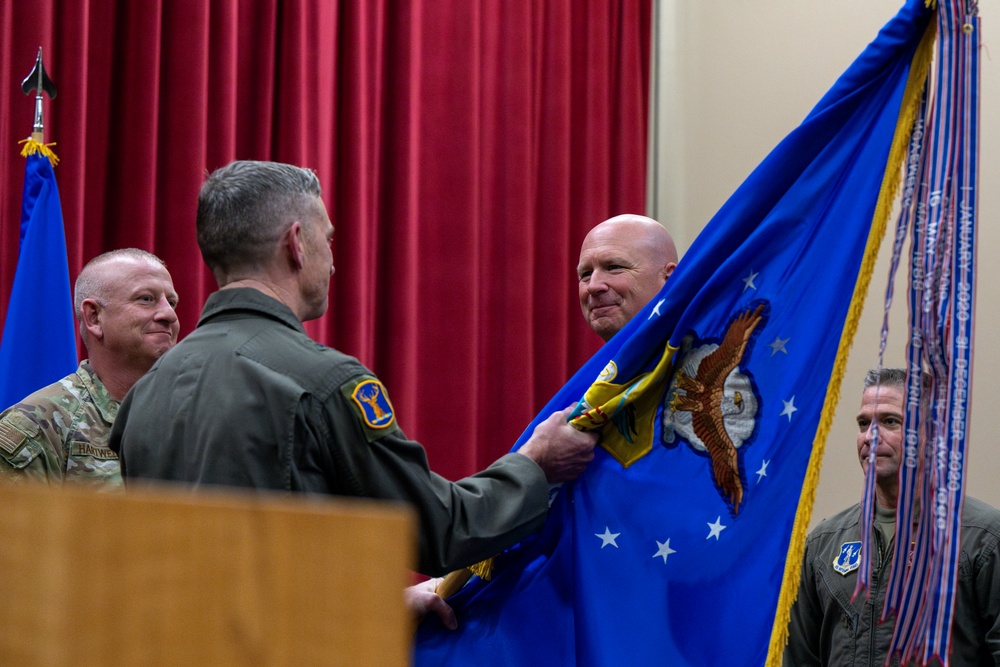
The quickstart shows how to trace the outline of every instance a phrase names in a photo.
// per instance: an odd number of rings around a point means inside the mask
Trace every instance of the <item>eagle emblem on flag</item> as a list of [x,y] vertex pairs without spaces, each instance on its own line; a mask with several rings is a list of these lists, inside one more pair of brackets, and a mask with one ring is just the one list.
[[685,338],[674,375],[665,396],[663,413],[665,442],[672,444],[678,435],[697,451],[707,453],[710,458],[713,481],[736,514],[743,501],[744,487],[741,477],[738,450],[752,435],[755,429],[759,402],[750,377],[741,371],[740,366],[754,332],[763,319],[764,303],[740,313],[730,324],[721,342],[695,346],[693,334]]

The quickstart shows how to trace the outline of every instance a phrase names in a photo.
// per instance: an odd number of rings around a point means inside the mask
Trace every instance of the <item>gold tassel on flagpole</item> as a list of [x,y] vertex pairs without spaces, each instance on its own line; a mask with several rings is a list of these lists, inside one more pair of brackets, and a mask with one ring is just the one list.
[[54,167],[58,164],[59,159],[50,147],[57,144],[54,142],[46,144],[39,141],[32,137],[17,142],[24,145],[21,151],[21,156],[26,158],[30,155],[39,154],[48,158]]
[[30,155],[39,154],[48,158],[53,167],[58,164],[58,158],[50,148],[56,143],[45,144],[43,113],[43,105],[44,95],[48,93],[49,99],[55,99],[58,91],[45,70],[43,60],[42,47],[39,46],[35,64],[30,74],[22,81],[21,89],[27,96],[35,91],[35,105],[33,130],[29,138],[17,143],[25,144],[21,152],[21,156],[26,158]]

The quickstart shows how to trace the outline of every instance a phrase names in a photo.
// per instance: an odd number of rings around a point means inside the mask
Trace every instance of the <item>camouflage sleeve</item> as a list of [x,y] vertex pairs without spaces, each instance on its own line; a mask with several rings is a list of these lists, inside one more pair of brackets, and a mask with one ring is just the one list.
[[[51,465],[50,457],[45,454],[47,450],[44,435],[38,425],[22,412],[12,409],[0,416],[0,483],[9,483],[27,480],[49,481]],[[57,473],[62,469],[56,468]]]

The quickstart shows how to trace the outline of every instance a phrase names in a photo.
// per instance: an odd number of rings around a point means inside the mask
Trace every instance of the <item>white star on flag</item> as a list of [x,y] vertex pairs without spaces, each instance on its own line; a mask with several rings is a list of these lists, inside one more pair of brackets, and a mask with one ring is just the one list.
[[662,314],[659,311],[660,307],[665,303],[665,299],[660,299],[657,303],[647,319],[652,319],[654,315],[658,317]]
[[725,525],[721,524],[721,515],[719,515],[714,523],[707,523],[710,529],[710,533],[706,538],[706,540],[713,537],[718,541],[720,537],[721,531],[728,527]]
[[794,396],[792,396],[790,400],[786,401],[782,400],[783,405],[784,403],[784,408],[780,415],[781,416],[788,416],[789,423],[791,421],[793,413],[799,409],[794,406]]
[[665,543],[663,543],[656,541],[658,547],[658,551],[652,557],[662,557],[665,564],[669,555],[676,553],[676,551],[670,548],[670,540],[669,537]]
[[772,352],[771,356],[773,357],[776,353],[781,352],[787,355],[788,353],[784,345],[789,342],[790,338],[782,339],[780,337],[776,336],[774,341],[766,346],[771,348]]
[[606,526],[605,532],[602,534],[595,534],[595,536],[601,539],[602,543],[601,547],[602,549],[606,546],[611,545],[617,548],[616,538],[621,534],[619,533],[610,533],[609,527]]

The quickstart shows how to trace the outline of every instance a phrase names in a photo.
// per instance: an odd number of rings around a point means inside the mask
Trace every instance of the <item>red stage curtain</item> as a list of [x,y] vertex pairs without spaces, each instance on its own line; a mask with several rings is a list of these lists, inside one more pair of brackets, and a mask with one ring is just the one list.
[[109,249],[136,245],[165,259],[181,296],[182,335],[194,328],[202,303],[215,286],[198,253],[193,222],[197,193],[204,174],[234,159],[273,159],[315,168],[335,227],[335,274],[329,313],[307,327],[316,339],[357,356],[385,381],[404,430],[426,444],[433,468],[452,479],[480,469],[505,452],[536,411],[601,342],[583,323],[576,300],[575,266],[579,245],[588,228],[614,213],[643,212],[651,13],[650,0],[517,0],[502,3],[461,0],[256,0],[252,2],[188,0],[92,0],[88,2],[31,1],[0,6],[0,181],[4,190],[0,227],[0,318],[4,314],[16,262],[23,164],[15,142],[31,132],[33,102],[18,91],[40,44],[59,95],[46,107],[46,135],[61,160],[56,172],[62,197],[73,279],[87,259]]

